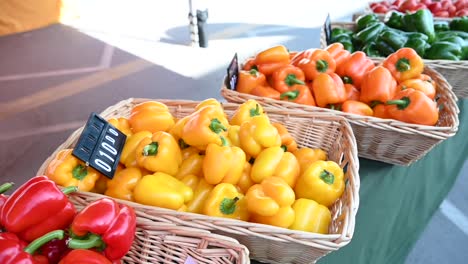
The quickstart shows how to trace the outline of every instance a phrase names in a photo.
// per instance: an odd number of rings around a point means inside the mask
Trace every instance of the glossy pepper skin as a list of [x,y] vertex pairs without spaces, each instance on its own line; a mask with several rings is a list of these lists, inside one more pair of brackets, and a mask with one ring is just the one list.
[[447,41],[438,41],[434,43],[433,43],[430,48],[426,51],[426,58],[436,60],[436,59],[447,60],[458,61],[461,59],[463,52],[462,48],[459,44]]
[[387,26],[396,29],[403,29],[403,18],[404,14],[395,10],[393,10],[390,16],[386,22],[385,23]]
[[193,187],[192,186],[193,194],[193,199],[186,203],[187,212],[197,213],[201,214],[203,211],[204,205],[210,193],[214,189],[214,185],[207,183],[203,177],[199,177],[193,178],[192,175],[188,175],[181,180],[187,185],[189,185],[187,181],[191,178]]
[[406,42],[404,46],[405,47],[411,48],[414,49],[419,56],[424,57],[426,53],[426,51],[430,46],[426,41],[420,38],[409,38]]
[[149,131],[153,133],[159,131],[168,131],[174,124],[174,118],[165,104],[155,101],[148,101],[139,104],[134,107],[131,112],[129,120],[132,130],[134,133],[142,131]]
[[115,263],[111,261],[103,255],[95,251],[84,249],[76,249],[71,251],[60,260],[59,264],[112,264]]
[[259,96],[260,97],[264,97],[272,99],[279,100],[280,98],[280,92],[279,92],[273,88],[272,88],[268,86],[257,86],[251,90],[251,95]]
[[424,67],[424,63],[422,59],[416,52],[416,51],[410,48],[401,48],[394,53],[389,56],[382,61],[382,66],[388,69],[397,82],[401,82],[408,79],[415,78],[420,75],[423,71]]
[[359,31],[360,31],[370,26],[379,22],[381,22],[380,21],[377,15],[373,13],[369,13],[371,14],[367,14],[359,16],[356,20],[356,30]]
[[131,135],[127,138],[122,151],[120,158],[120,163],[124,164],[127,167],[134,167],[138,166],[136,158],[136,153],[135,151],[138,145],[143,138],[151,138],[153,134],[149,131],[141,131]]
[[314,98],[308,86],[304,85],[296,84],[296,85],[291,86],[289,91],[285,92],[280,95],[280,99],[283,100],[305,105],[316,106],[316,103]]
[[182,162],[182,154],[179,145],[172,135],[166,132],[158,131],[153,134],[151,138],[143,138],[139,143],[135,151],[138,165],[152,172],[163,172],[172,175],[176,174]]
[[183,177],[187,175],[191,175],[200,176],[202,173],[202,169],[203,161],[205,156],[198,153],[198,152],[190,155],[187,158],[183,159],[182,163],[177,172],[174,176],[178,179],[182,179]]
[[349,51],[345,49],[343,44],[338,42],[336,42],[327,46],[325,49],[332,57],[334,59],[336,66],[337,67],[338,67],[351,55]]
[[385,26],[386,25],[382,22],[377,22],[373,24],[360,31],[355,34],[354,33],[354,38],[358,43],[363,44],[371,42],[376,40],[381,32],[384,30]]
[[249,221],[252,222],[264,224],[281,227],[284,228],[289,228],[292,223],[293,223],[295,216],[294,210],[293,210],[291,206],[284,206],[279,209],[278,213],[272,216],[264,216],[256,214],[251,214]]
[[298,161],[300,166],[300,175],[302,175],[309,166],[314,162],[320,160],[325,161],[327,158],[327,154],[324,150],[317,148],[311,148],[305,147],[297,150],[293,152],[294,155]]
[[459,45],[460,46],[461,52],[460,58],[461,60],[465,60],[468,59],[468,38],[464,38],[456,35],[452,35],[451,37],[450,35],[448,36],[439,38],[438,41],[447,42],[448,42]]
[[420,79],[409,79],[400,83],[397,88],[397,91],[404,90],[410,88],[421,91],[422,92],[429,97],[429,98],[434,100],[436,93],[436,89],[431,81],[427,81]]
[[256,87],[256,86],[263,85],[266,83],[266,78],[264,74],[255,69],[250,69],[252,70],[246,71],[243,70],[239,71],[238,79],[237,83],[236,90],[237,91],[241,93],[250,93],[252,89]]
[[348,98],[344,86],[344,84],[340,77],[335,72],[330,74],[319,74],[313,83],[313,93],[314,93],[317,106],[322,107],[326,107],[330,105],[344,102]]
[[41,246],[53,239],[62,239],[64,236],[64,231],[60,230],[55,230],[47,233],[28,244],[20,239],[16,234],[8,232],[0,233],[0,263],[5,264],[47,264],[48,262],[47,257],[38,255],[33,255]]
[[116,198],[130,201],[134,201],[133,195],[133,191],[136,185],[143,175],[140,169],[136,167],[131,167],[118,171],[111,180],[107,182],[107,190],[105,191],[105,195]]
[[229,183],[236,185],[241,177],[245,162],[246,162],[246,156],[244,152],[241,148],[233,146],[219,146],[215,144],[209,144],[206,149],[202,167],[204,177],[207,183],[215,185],[222,182]]
[[393,53],[404,46],[408,39],[406,35],[400,33],[394,30],[383,30],[379,35],[376,41],[377,49],[383,56],[387,56]]
[[251,179],[256,183],[260,183],[267,178],[275,176],[283,179],[289,186],[294,187],[299,176],[300,172],[300,168],[299,163],[296,158],[293,154],[289,152],[285,152],[285,150],[279,146],[275,147],[271,147],[264,150],[257,156],[252,166],[251,173]]
[[227,138],[229,142],[229,145],[233,146],[240,147],[240,141],[239,134],[240,126],[238,125],[231,125],[228,129],[228,133]]
[[130,123],[128,119],[123,117],[119,117],[121,118],[112,118],[107,121],[120,131],[126,135],[127,137],[131,135],[132,133],[131,126],[130,128]]
[[254,158],[258,156],[263,149],[276,146],[281,146],[281,139],[280,135],[277,130],[270,122],[269,118],[265,114],[260,116],[251,117],[253,118],[248,121],[243,123],[240,127],[239,134],[240,144],[246,155],[250,156]]
[[251,170],[252,165],[248,162],[245,162],[243,172],[239,181],[237,184],[237,188],[239,189],[241,193],[245,194],[251,186],[255,184],[252,180],[250,176]]
[[222,145],[223,138],[225,138],[229,124],[222,108],[210,105],[203,107],[191,114],[182,131],[182,138],[186,144],[202,149],[205,149],[208,144],[213,143],[218,145]]
[[296,198],[304,198],[311,199],[329,208],[336,200],[340,198],[344,191],[345,186],[344,175],[343,171],[339,165],[333,161],[316,161],[309,166],[304,173],[300,176],[294,189],[296,194]]
[[7,231],[15,233],[23,240],[29,242],[53,230],[62,229],[68,226],[71,222],[76,213],[75,207],[67,198],[66,193],[76,191],[76,187],[71,187],[60,190],[55,183],[44,176],[35,176],[22,185],[9,196],[0,211],[0,223]]
[[[1,211],[1,207],[2,209],[3,205],[9,196],[3,194],[10,189],[13,185],[13,183],[5,183],[1,185],[0,186],[0,213]],[[0,223],[0,227],[1,229],[1,225]]]
[[316,49],[307,57],[298,62],[297,66],[304,72],[305,78],[307,80],[314,80],[319,74],[323,73],[327,73],[329,74],[335,72],[336,67],[336,63],[335,61],[328,51],[320,49]]
[[291,152],[291,153],[297,150],[297,143],[285,126],[280,123],[275,122],[271,124],[278,130],[281,138],[281,147],[285,149],[287,150],[285,151]]
[[256,101],[252,99],[249,99],[238,107],[232,116],[230,120],[230,124],[239,126],[246,121],[250,120],[252,117],[262,115],[264,114],[263,107]]
[[373,102],[385,102],[393,97],[396,91],[397,83],[390,71],[386,68],[381,66],[377,66],[366,74],[361,85],[360,97],[360,101],[370,105]]
[[41,255],[45,256],[48,260],[48,264],[58,264],[61,259],[69,252],[72,250],[67,247],[67,241],[69,238],[66,231],[62,239],[58,238],[53,239],[48,242],[42,246],[40,247],[39,251]]
[[374,42],[369,42],[362,47],[361,51],[363,51],[367,56],[372,57],[380,57],[382,56],[377,48],[377,44]]
[[386,102],[387,106],[387,110],[390,117],[404,122],[416,124],[433,126],[437,123],[439,116],[438,108],[437,107],[437,103],[427,97],[423,92],[409,88],[404,90],[397,92],[393,99]]
[[209,216],[222,217],[241,220],[248,221],[249,217],[249,213],[247,209],[246,201],[243,194],[239,192],[235,186],[231,184],[227,183],[221,183],[216,185],[210,193],[205,203],[204,208],[204,214]]
[[85,163],[80,160],[72,155],[72,149],[64,149],[59,152],[55,158],[51,161],[46,170],[45,175],[57,184],[64,187],[73,186],[77,186],[80,191],[88,191],[92,190],[96,182],[101,174],[94,169],[90,167],[86,167]]
[[373,116],[373,111],[371,107],[367,104],[359,101],[349,100],[347,100],[342,104],[341,109],[343,112],[360,115],[365,116]]
[[305,76],[303,71],[299,68],[289,64],[280,68],[273,72],[272,77],[272,87],[281,93],[287,92],[289,90],[295,85],[299,84],[300,85],[304,85]]
[[273,47],[269,48],[258,53],[255,57],[255,63],[254,63],[257,67],[259,71],[266,75],[269,75],[279,68],[285,65],[289,64],[290,60],[289,53],[286,47],[282,45],[278,45]]
[[373,116],[376,117],[385,119],[389,119],[391,117],[388,114],[387,110],[387,106],[384,104],[378,104],[372,108],[373,112]]
[[405,14],[403,17],[403,30],[409,32],[419,32],[424,34],[428,36],[429,42],[432,42],[435,38],[434,21],[432,13],[429,9],[421,9],[411,14]]
[[296,216],[293,223],[289,228],[295,230],[297,230],[315,233],[326,234],[328,233],[329,226],[331,222],[331,214],[329,209],[325,206],[320,204],[315,201],[310,199],[301,198],[296,200],[292,206]]
[[360,51],[355,51],[357,52],[352,53],[350,57],[339,67],[337,68],[336,73],[343,78],[343,82],[353,84],[359,90],[363,78],[366,73],[375,67],[374,62],[368,58],[364,52]]
[[344,84],[344,87],[346,92],[346,96],[347,100],[353,100],[358,101],[360,97],[361,92],[353,85],[351,84]]
[[276,215],[279,211],[281,207],[290,206],[294,203],[295,199],[295,194],[292,188],[288,184],[288,183],[281,178],[277,177],[268,177],[263,180],[260,184],[256,184],[250,187],[247,192],[245,196],[247,203],[247,208],[250,213],[265,216],[272,216]]
[[117,203],[114,199],[102,198],[90,203],[77,214],[72,223],[70,228],[72,233],[79,237],[68,240],[69,247],[75,249],[104,248],[103,252],[106,257],[111,260],[119,260],[128,252],[134,240],[136,229],[136,216],[133,208],[127,205]]
[[463,16],[465,17],[456,17],[452,19],[449,23],[449,27],[451,31],[452,30],[468,32],[468,16]]

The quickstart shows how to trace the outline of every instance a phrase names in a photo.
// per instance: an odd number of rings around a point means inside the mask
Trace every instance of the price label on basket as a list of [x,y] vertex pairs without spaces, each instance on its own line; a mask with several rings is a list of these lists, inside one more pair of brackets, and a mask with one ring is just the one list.
[[330,44],[331,33],[332,29],[331,30],[330,14],[328,14],[326,18],[324,23],[323,28],[325,34],[326,40],[327,45]]
[[76,157],[103,174],[108,178],[112,179],[120,159],[120,156],[127,136],[124,134],[97,114],[93,112],[90,116],[85,127],[84,128],[72,153]]
[[234,56],[227,69],[227,75],[226,84],[225,84],[228,89],[232,90],[236,90],[236,88],[239,72],[239,67],[237,53]]

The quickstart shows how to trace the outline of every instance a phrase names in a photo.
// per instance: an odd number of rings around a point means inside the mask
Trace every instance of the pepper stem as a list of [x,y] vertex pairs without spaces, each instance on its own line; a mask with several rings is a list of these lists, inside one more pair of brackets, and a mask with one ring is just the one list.
[[319,177],[326,183],[330,185],[334,183],[334,175],[330,172],[326,170],[323,170],[320,175]]
[[257,103],[255,109],[251,108],[253,109],[250,109],[250,117],[256,116],[260,115],[260,109],[258,104]]
[[14,184],[13,182],[7,182],[9,183],[5,183],[0,186],[0,194],[2,194],[9,190]]
[[285,145],[281,145],[281,149],[282,148],[284,152],[287,152],[287,146]]
[[82,180],[87,176],[88,172],[87,167],[81,164],[80,164],[76,166],[75,166],[72,171],[73,178],[77,179],[78,180]]
[[398,60],[396,64],[396,69],[400,72],[404,72],[410,70],[411,66],[410,65],[410,61],[406,58],[402,58]]
[[188,148],[189,146],[181,137],[178,141],[180,148],[183,149]]
[[215,118],[213,119],[212,119],[210,124],[209,127],[211,130],[217,134],[218,134],[223,131],[227,131],[226,127],[216,118]]
[[286,99],[291,100],[292,100],[296,99],[299,95],[299,90],[293,90],[295,91],[290,91],[283,93],[280,95],[280,99],[288,98]]
[[352,78],[347,76],[344,76],[343,78],[343,82],[346,84],[353,84]]
[[255,67],[256,68],[252,67],[249,72],[250,75],[257,77],[259,72],[258,73],[258,69]]
[[100,236],[95,234],[91,234],[85,239],[79,239],[73,238],[68,240],[67,244],[69,248],[74,249],[84,249],[97,248],[101,248],[105,245],[101,237]]
[[229,145],[228,142],[225,137],[221,136],[220,137],[222,144],[222,146],[228,146]]
[[288,74],[285,79],[285,84],[286,82],[287,86],[291,86],[297,84],[305,85],[304,81],[302,81],[298,79],[297,79],[296,75],[292,74]]
[[141,153],[145,156],[154,156],[158,154],[158,150],[159,144],[158,142],[153,142],[147,145],[143,148],[143,153]]
[[388,105],[395,105],[399,108],[397,109],[403,110],[407,107],[409,106],[410,102],[411,102],[409,97],[402,97],[401,99],[397,100],[390,100],[385,103]]
[[317,60],[316,63],[316,67],[317,71],[322,73],[327,71],[329,66],[327,61],[323,60]]
[[48,233],[32,241],[28,246],[24,248],[24,252],[28,253],[31,255],[41,247],[48,242],[54,239],[59,239],[59,240],[64,238],[64,231],[62,230],[56,230]]
[[236,204],[239,199],[239,197],[236,197],[232,199],[230,198],[225,198],[221,201],[220,206],[220,211],[224,214],[229,215],[234,213],[236,209]]
[[69,186],[64,188],[63,187],[62,191],[65,195],[78,191],[78,187],[76,186]]

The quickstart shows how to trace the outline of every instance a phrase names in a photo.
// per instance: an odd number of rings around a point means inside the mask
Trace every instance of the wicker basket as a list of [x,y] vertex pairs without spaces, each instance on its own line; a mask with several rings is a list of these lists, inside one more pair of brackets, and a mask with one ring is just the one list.
[[255,96],[249,94],[241,93],[229,89],[223,84],[221,91],[222,96],[229,102],[241,103],[249,99],[255,99],[263,105],[272,106],[283,110],[300,111],[304,111],[313,114],[319,112],[325,113],[336,116],[342,116],[348,120],[352,127],[358,146],[358,155],[361,157],[397,165],[401,165],[408,166],[421,158],[435,146],[444,140],[456,134],[459,125],[457,99],[446,80],[440,74],[426,66],[424,72],[432,77],[437,84],[437,88],[438,104],[442,106],[439,115],[439,120],[436,126],[428,126],[411,124],[391,119],[384,119],[373,117],[367,117],[319,107],[301,105],[296,103]]
[[[135,208],[138,216],[146,221],[153,221],[153,225],[143,226],[139,230],[139,250],[145,249],[148,253],[136,251],[127,256],[127,260],[143,259],[143,255],[150,255],[150,252],[159,255],[161,244],[148,240],[148,234],[152,234],[153,239],[158,240],[159,234],[165,232],[164,226],[176,226],[196,228],[200,230],[205,230],[234,238],[249,249],[251,258],[270,263],[312,263],[332,251],[338,250],[350,242],[354,233],[355,219],[359,203],[359,191],[360,181],[358,173],[359,164],[355,139],[350,125],[344,118],[325,114],[296,113],[295,111],[264,107],[271,120],[284,124],[297,141],[297,145],[324,149],[328,154],[328,159],[337,162],[346,171],[345,176],[347,183],[344,194],[331,208],[332,218],[328,234],[318,234],[223,218],[211,217],[199,214],[181,212],[119,200],[120,202],[129,204]],[[128,117],[133,106],[148,99],[131,99],[120,102],[102,112],[101,116],[105,118],[118,117]],[[175,101],[159,100],[167,105],[175,117],[180,118],[193,112],[194,108],[198,102],[190,101]],[[61,149],[73,147],[82,131],[81,127],[71,135],[42,165],[38,171],[38,175],[43,174],[47,166]],[[104,195],[87,192],[79,192],[79,197],[86,204]],[[223,107],[230,117],[237,108],[237,104],[225,103]],[[237,255],[244,257],[239,251]]]
[[[438,72],[448,81],[457,97],[464,98],[468,98],[468,84],[465,79],[468,79],[468,60],[457,61],[445,60],[432,60],[424,59],[425,65],[428,66]],[[356,27],[354,22],[334,22],[330,24],[332,29],[337,27],[349,29],[354,31]],[[320,39],[321,48],[325,48],[327,45],[325,33],[322,27]],[[383,58],[371,58],[377,61],[383,60]]]

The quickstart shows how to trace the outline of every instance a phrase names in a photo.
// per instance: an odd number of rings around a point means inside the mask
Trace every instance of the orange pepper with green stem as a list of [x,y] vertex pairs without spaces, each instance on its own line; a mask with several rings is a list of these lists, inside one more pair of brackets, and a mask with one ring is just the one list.
[[437,103],[428,97],[421,91],[410,88],[397,92],[393,99],[386,102],[387,106],[387,110],[390,117],[397,120],[409,123],[433,126],[438,122],[439,115]]
[[168,131],[174,124],[174,118],[166,105],[160,102],[154,101],[146,101],[135,106],[131,111],[129,122],[134,133],[142,131],[149,131],[153,133],[159,131]]
[[272,124],[278,131],[280,135],[281,139],[281,147],[285,149],[287,150],[285,151],[293,152],[297,150],[297,144],[295,140],[289,132],[285,126],[280,123],[272,123]]
[[408,79],[417,78],[423,72],[424,68],[424,64],[423,60],[413,48],[401,48],[387,57],[386,57],[382,63],[383,67],[387,68],[391,73],[398,83]]
[[278,45],[267,49],[260,52],[255,56],[255,64],[260,72],[266,75],[271,75],[274,71],[283,66],[289,64],[290,60],[289,52],[286,47],[282,45]]
[[232,184],[228,183],[221,183],[216,185],[210,193],[204,205],[203,213],[209,216],[222,217],[241,220],[248,221],[249,217],[249,213],[247,209],[246,201],[243,194],[238,191],[236,187]]
[[374,62],[369,58],[367,56],[364,52],[360,51],[356,51],[349,56],[344,62],[337,67],[336,72],[339,76],[343,78],[343,82],[346,83],[352,84],[358,89],[360,89],[362,80],[367,72],[371,70],[375,67]]
[[348,100],[343,103],[341,107],[341,111],[348,113],[360,115],[365,116],[373,116],[373,111],[371,107],[367,104],[360,101]]
[[436,94],[436,90],[434,86],[430,81],[426,81],[421,79],[409,79],[402,82],[398,85],[397,90],[398,91],[410,88],[421,91],[425,94],[430,98],[434,100]]
[[289,91],[296,84],[302,85],[306,84],[304,83],[305,77],[303,71],[299,68],[292,65],[285,65],[273,72],[272,77],[272,87],[281,93]]
[[253,88],[250,93],[252,95],[269,98],[279,100],[280,98],[280,92],[268,86],[256,86],[258,87]]
[[236,91],[242,93],[250,93],[252,89],[259,85],[265,85],[266,81],[265,75],[257,70],[256,69],[252,69],[248,71],[241,70],[238,75],[238,79],[236,87]]
[[316,78],[313,83],[313,93],[314,93],[317,106],[322,107],[326,107],[330,105],[342,103],[347,100],[347,95],[344,86],[343,82],[337,74],[333,73],[329,74],[321,73]]
[[335,61],[328,51],[320,49],[316,49],[311,53],[309,57],[304,58],[297,63],[297,67],[299,67],[304,73],[306,80],[314,80],[318,75],[323,73],[328,74],[334,73],[336,68],[336,63]]
[[314,98],[308,86],[299,84],[298,84],[291,86],[289,91],[285,92],[280,95],[280,99],[283,100],[293,102],[300,104],[308,105],[312,106],[316,106],[316,103]]
[[336,64],[336,67],[338,67],[345,61],[346,61],[351,54],[348,50],[344,49],[344,48],[343,44],[339,42],[335,42],[326,47],[325,50],[328,51],[334,60]]
[[370,104],[374,102],[385,102],[393,97],[396,91],[396,87],[397,85],[396,81],[392,75],[389,70],[381,66],[378,66],[368,72],[364,78],[362,82],[360,93],[360,98],[359,100],[367,104]]
[[234,147],[226,146],[219,146],[215,144],[209,144],[206,149],[202,167],[204,178],[210,184],[218,184],[223,182],[226,183],[237,184],[242,174],[246,160],[245,152],[241,148],[233,146]]
[[252,117],[264,114],[263,107],[256,101],[252,99],[249,99],[238,107],[232,116],[230,120],[230,124],[232,125],[236,125],[240,126],[243,122],[250,120]]

